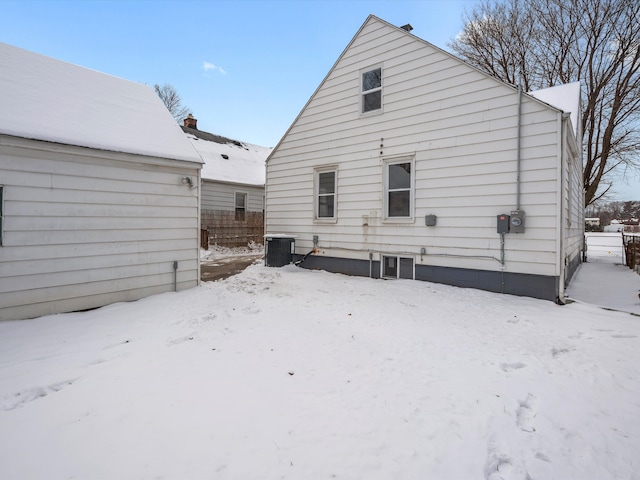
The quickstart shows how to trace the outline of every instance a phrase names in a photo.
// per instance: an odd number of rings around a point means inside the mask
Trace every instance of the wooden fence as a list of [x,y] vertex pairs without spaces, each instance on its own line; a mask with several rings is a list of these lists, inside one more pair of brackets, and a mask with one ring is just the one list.
[[623,234],[623,240],[625,251],[627,266],[632,269],[638,273],[640,273],[640,233],[634,234]]
[[236,212],[211,210],[203,210],[201,213],[201,246],[206,249],[210,245],[214,245],[228,247],[241,247],[246,246],[252,242],[258,244],[262,244],[264,239],[264,216],[262,212],[244,212],[244,220],[236,220]]

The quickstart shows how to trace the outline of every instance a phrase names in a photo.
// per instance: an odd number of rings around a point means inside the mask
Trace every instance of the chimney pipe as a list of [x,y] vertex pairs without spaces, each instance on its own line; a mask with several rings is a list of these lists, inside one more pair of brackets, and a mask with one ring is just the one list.
[[189,113],[187,118],[184,119],[184,126],[189,128],[196,129],[197,129],[197,119],[193,117],[194,116],[190,113]]

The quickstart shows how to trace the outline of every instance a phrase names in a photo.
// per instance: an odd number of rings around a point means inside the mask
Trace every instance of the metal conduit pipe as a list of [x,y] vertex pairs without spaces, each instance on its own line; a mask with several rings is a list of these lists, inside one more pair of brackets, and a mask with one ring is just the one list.
[[517,175],[516,179],[517,187],[516,210],[520,210],[521,181],[520,177],[521,171],[521,128],[522,124],[521,120],[522,112],[522,88],[519,82],[518,87],[518,98],[517,133]]

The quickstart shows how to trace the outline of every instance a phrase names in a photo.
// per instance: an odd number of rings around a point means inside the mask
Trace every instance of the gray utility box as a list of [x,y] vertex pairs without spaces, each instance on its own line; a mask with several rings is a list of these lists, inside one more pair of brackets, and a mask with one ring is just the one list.
[[525,212],[521,210],[510,211],[510,233],[525,233]]
[[275,235],[265,235],[265,266],[272,267],[280,267],[292,263],[294,251],[295,251],[295,236],[288,236],[280,234]]
[[508,214],[499,214],[497,217],[497,233],[503,234],[508,233],[509,233],[510,217]]

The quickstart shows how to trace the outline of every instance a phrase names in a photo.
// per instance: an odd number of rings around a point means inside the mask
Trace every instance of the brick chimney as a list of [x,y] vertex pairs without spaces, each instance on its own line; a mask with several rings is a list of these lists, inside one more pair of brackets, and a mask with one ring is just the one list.
[[196,129],[197,129],[197,119],[193,117],[194,116],[190,113],[189,113],[187,118],[184,119],[184,126],[189,128]]

